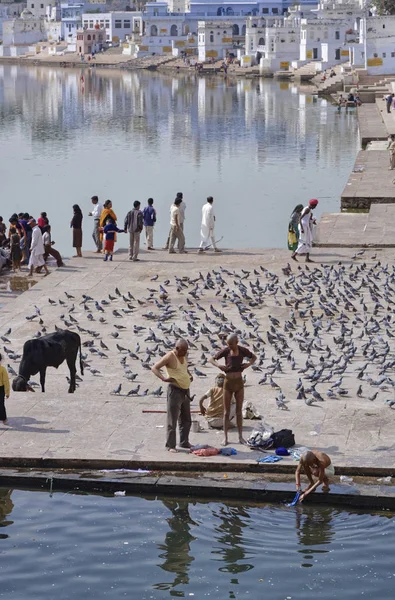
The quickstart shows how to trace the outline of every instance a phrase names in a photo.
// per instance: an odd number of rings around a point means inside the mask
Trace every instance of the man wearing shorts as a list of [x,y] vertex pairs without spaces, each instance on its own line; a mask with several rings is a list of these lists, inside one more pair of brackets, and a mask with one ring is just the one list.
[[[335,473],[334,467],[329,456],[323,452],[318,450],[312,450],[304,453],[301,457],[295,474],[296,484],[296,490],[302,493],[298,502],[302,502],[309,494],[313,492],[322,484],[322,492],[329,492],[329,477],[333,476]],[[309,480],[309,485],[304,492],[302,492],[300,478],[302,467]],[[315,483],[313,479],[313,476],[318,479]]]

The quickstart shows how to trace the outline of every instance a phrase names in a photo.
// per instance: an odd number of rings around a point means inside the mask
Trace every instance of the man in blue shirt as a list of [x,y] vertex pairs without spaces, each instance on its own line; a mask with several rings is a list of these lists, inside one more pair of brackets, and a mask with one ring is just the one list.
[[153,207],[153,202],[154,202],[153,198],[148,198],[148,205],[144,208],[143,213],[144,224],[146,235],[146,242],[148,250],[153,250],[153,233],[154,225],[156,221],[156,211]]

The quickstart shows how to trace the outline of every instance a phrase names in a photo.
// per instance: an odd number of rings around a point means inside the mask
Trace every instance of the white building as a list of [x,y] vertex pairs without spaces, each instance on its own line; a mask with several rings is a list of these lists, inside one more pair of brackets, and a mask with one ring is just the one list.
[[55,5],[56,4],[55,0],[27,0],[27,8],[35,17],[40,18],[45,18],[47,13],[47,8]]
[[199,61],[205,61],[209,59],[213,59],[218,60],[224,58],[230,53],[234,53],[233,42],[233,26],[231,21],[198,21],[198,55]]
[[[261,72],[274,72],[280,70],[287,70],[290,68],[292,61],[299,59],[300,44],[300,18],[294,16],[285,19],[275,18],[262,19],[264,18],[247,18],[247,26],[245,47],[246,53],[246,59],[243,61],[244,65],[259,63]],[[252,57],[252,61],[246,60],[248,56]]]
[[3,39],[3,22],[8,20],[12,18],[19,17],[25,7],[24,3],[12,3],[8,4],[0,4],[0,43]]
[[363,58],[368,75],[394,74],[395,70],[395,16],[375,16],[366,18],[366,21],[361,23],[361,27],[360,31],[362,39],[363,51]]
[[71,4],[71,2],[66,4],[61,4],[61,34],[63,39],[67,42],[71,44],[75,42],[77,30],[81,28],[82,24],[82,16],[84,8],[84,4],[78,3]]
[[139,34],[143,32],[143,17],[141,13],[128,11],[114,11],[116,12],[92,14],[94,13],[84,13],[82,17],[82,26],[85,28],[92,29],[96,26],[98,26],[106,31],[106,41],[116,43],[126,39],[126,37],[134,33]]
[[350,56],[350,48],[360,43],[358,31],[360,21],[364,14],[358,0],[336,1],[321,0],[316,10],[311,10],[317,17],[311,16],[301,20],[300,61],[304,62],[317,61],[317,70],[322,70],[348,60]]
[[190,0],[168,0],[168,12],[171,13],[178,13],[182,14],[186,13],[190,11]]
[[27,50],[22,46],[32,45],[38,42],[46,39],[46,35],[43,20],[34,16],[27,8],[21,14],[21,16],[10,20],[4,21],[3,26],[3,43],[2,50],[6,47],[19,46],[24,53]]

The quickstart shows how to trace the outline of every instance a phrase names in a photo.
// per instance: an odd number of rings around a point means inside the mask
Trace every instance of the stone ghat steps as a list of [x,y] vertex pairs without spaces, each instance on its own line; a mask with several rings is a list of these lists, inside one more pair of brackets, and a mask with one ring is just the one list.
[[322,247],[378,248],[383,247],[395,247],[395,204],[372,204],[369,213],[334,213],[330,214],[326,213],[322,216],[316,230],[315,246]]

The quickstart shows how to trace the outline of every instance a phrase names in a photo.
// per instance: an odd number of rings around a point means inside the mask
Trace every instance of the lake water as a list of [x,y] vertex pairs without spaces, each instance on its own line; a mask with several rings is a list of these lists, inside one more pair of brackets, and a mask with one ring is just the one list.
[[199,240],[201,207],[208,195],[214,196],[217,219],[216,233],[225,247],[284,247],[288,218],[295,205],[314,197],[321,199],[317,213],[339,211],[341,194],[353,165],[359,144],[356,114],[351,112],[339,114],[327,101],[298,91],[297,86],[269,80],[230,79],[109,70],[85,70],[82,84],[80,69],[67,69],[0,65],[0,146],[1,214],[8,219],[12,212],[26,211],[37,217],[45,209],[53,226],[53,237],[59,249],[68,256],[71,252],[71,234],[69,227],[73,203],[79,203],[84,213],[84,247],[92,250],[90,208],[90,197],[96,193],[103,200],[111,198],[120,224],[136,198],[145,204],[148,197],[153,196],[157,210],[156,246],[163,245],[169,226],[169,207],[178,191],[183,191],[187,207],[186,233],[187,245],[196,246]]
[[194,597],[198,600],[209,597],[221,600],[236,598],[264,598],[270,600],[295,600],[381,598],[392,598],[395,581],[393,554],[395,543],[395,519],[393,514],[342,511],[337,509],[304,505],[296,508],[270,505],[255,506],[243,504],[132,497],[108,497],[55,493],[52,497],[47,493],[0,489],[0,597],[22,600],[50,598],[65,599],[129,598],[140,600]]

